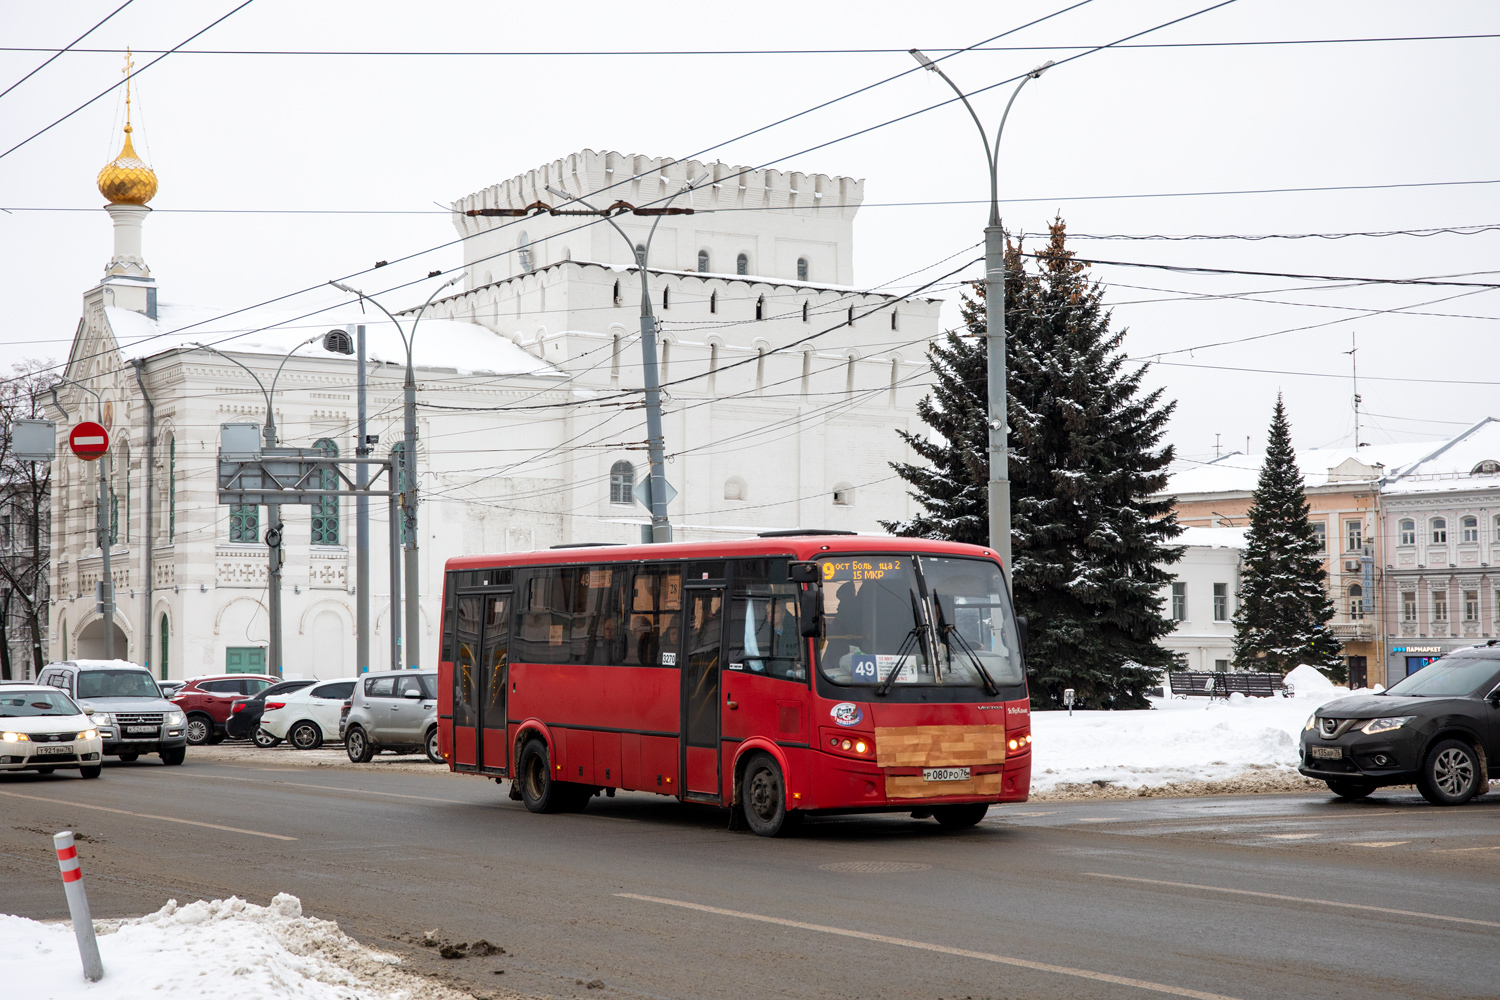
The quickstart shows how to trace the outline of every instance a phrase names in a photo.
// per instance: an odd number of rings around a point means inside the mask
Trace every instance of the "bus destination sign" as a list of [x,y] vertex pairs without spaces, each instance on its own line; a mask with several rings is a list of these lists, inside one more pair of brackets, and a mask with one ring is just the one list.
[[905,570],[904,559],[896,558],[864,558],[857,557],[850,559],[826,559],[821,561],[823,582],[861,581],[882,580],[888,575],[899,575]]

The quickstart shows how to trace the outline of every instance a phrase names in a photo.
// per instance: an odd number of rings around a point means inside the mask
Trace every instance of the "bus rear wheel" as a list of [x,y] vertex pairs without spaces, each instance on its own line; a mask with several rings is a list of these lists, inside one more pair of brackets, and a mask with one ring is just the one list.
[[987,815],[988,803],[971,804],[947,806],[938,806],[933,808],[933,817],[945,828],[968,828],[976,825]]
[[756,835],[767,837],[784,836],[796,827],[801,814],[789,812],[786,807],[786,786],[780,767],[770,755],[762,752],[754,754],[747,763],[741,780],[740,799],[747,824]]
[[520,786],[522,800],[528,810],[535,813],[577,812],[585,808],[591,792],[587,787],[555,780],[552,775],[552,766],[547,745],[539,738],[532,738],[526,742],[520,754],[517,781]]

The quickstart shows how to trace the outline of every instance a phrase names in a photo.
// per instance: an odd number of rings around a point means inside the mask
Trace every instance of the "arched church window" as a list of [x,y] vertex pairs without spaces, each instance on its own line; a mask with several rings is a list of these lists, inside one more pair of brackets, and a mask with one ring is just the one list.
[[527,232],[523,231],[519,234],[518,245],[518,260],[521,271],[528,273],[533,272],[533,263],[530,242]]
[[796,264],[797,281],[809,281],[809,263],[806,257],[798,257]]
[[700,273],[708,273],[710,270],[710,253],[706,250],[699,250],[697,257],[697,271]]
[[746,253],[739,253],[736,259],[736,275],[748,275],[749,271],[749,259]]
[[[311,545],[340,545],[340,515],[339,498],[335,496],[322,497],[312,506],[311,523]],[[324,469],[319,472],[320,489],[336,491],[339,487],[339,476],[331,469]],[[313,448],[329,458],[336,458],[339,453],[336,443],[328,438],[321,438],[314,443]]]
[[628,505],[634,503],[635,471],[633,465],[627,461],[622,460],[613,464],[610,474],[610,500],[612,504]]

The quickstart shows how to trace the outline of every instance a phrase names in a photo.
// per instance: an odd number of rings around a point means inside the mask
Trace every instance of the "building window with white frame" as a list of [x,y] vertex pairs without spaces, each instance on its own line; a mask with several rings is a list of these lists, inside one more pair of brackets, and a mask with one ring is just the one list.
[[1346,552],[1359,552],[1363,546],[1363,521],[1359,519],[1345,521],[1346,543]]
[[1446,544],[1447,538],[1446,520],[1443,518],[1433,518],[1430,523],[1430,527],[1431,531],[1430,536],[1433,544]]
[[1187,622],[1186,595],[1186,582],[1178,581],[1171,584],[1171,616],[1173,621],[1180,622]]
[[1447,594],[1446,590],[1433,590],[1432,595],[1432,622],[1448,622]]
[[1417,619],[1417,605],[1415,592],[1404,592],[1402,595],[1402,621],[1406,623],[1415,623]]
[[1213,617],[1215,622],[1224,622],[1228,620],[1228,583],[1214,583],[1213,588]]
[[621,505],[628,505],[634,503],[635,471],[633,465],[627,461],[622,460],[613,464],[610,474],[610,503]]
[[809,281],[809,263],[807,257],[798,257],[796,264],[797,281]]
[[1480,617],[1479,600],[1479,592],[1475,590],[1465,590],[1463,594],[1463,614],[1465,622],[1478,622]]
[[1314,521],[1310,524],[1318,545],[1317,552],[1327,552],[1327,526],[1326,522],[1320,521]]
[[749,274],[749,260],[748,255],[744,253],[739,253],[736,258],[736,275],[745,276]]
[[1479,540],[1479,531],[1477,518],[1473,516],[1463,516],[1460,521],[1461,537],[1461,541],[1467,543],[1477,543]]
[[698,251],[697,260],[697,271],[700,273],[708,273],[710,270],[710,253],[706,249]]
[[1399,545],[1404,546],[1412,546],[1416,544],[1416,538],[1415,523],[1413,519],[1402,519],[1399,523]]
[[1494,528],[1494,535],[1493,540],[1500,543],[1500,515],[1496,515],[1493,520]]
[[1358,584],[1351,584],[1347,590],[1348,604],[1348,613],[1351,621],[1360,621],[1365,617],[1364,598],[1362,586]]

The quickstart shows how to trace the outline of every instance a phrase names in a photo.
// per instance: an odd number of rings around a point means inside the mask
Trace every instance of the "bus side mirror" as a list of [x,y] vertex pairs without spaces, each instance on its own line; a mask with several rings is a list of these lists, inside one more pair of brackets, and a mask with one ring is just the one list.
[[1026,649],[1028,632],[1028,619],[1024,616],[1017,616],[1016,620],[1017,630],[1021,653],[1024,659]]
[[791,582],[799,584],[814,584],[820,582],[821,578],[819,566],[815,561],[801,561],[789,563],[789,577]]
[[821,589],[815,584],[807,584],[799,591],[799,618],[801,623],[800,632],[803,638],[818,638],[822,631],[820,600]]

